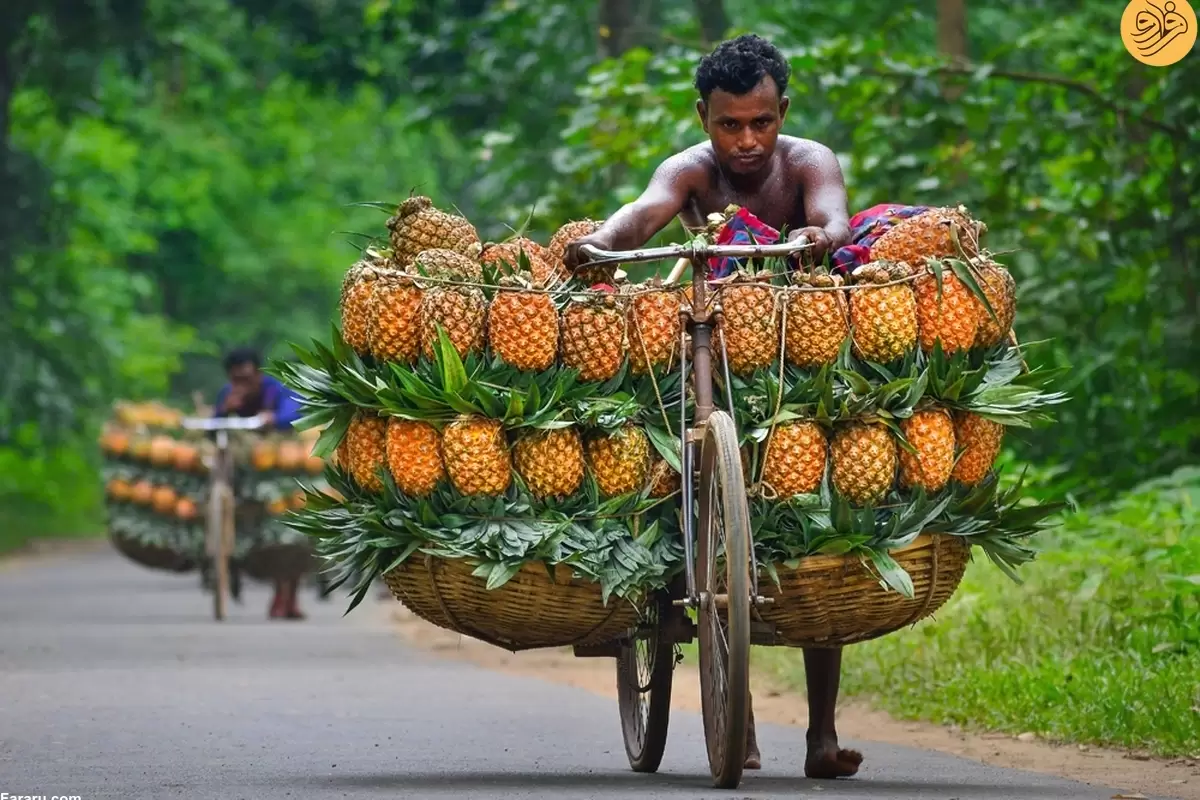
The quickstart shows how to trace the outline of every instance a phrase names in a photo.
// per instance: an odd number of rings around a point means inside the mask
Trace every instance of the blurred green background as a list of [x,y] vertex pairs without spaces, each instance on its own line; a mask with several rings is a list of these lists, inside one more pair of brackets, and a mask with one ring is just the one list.
[[[692,73],[698,58],[723,36],[754,30],[784,47],[794,68],[787,131],[831,145],[844,162],[853,212],[880,202],[965,204],[989,225],[989,245],[1013,271],[1019,286],[1018,334],[1023,341],[1052,340],[1032,351],[1031,361],[1072,367],[1057,425],[1009,436],[1009,463],[1031,466],[1036,493],[1073,496],[1085,506],[1049,545],[1074,557],[1042,567],[1054,590],[989,589],[1037,614],[1056,613],[1082,588],[1128,609],[1110,647],[1126,647],[1138,669],[1168,659],[1194,667],[1200,633],[1200,553],[1194,515],[1200,457],[1200,93],[1200,55],[1163,69],[1141,65],[1124,50],[1118,32],[1123,3],[1106,0],[941,0],[894,4],[870,0],[577,0],[16,0],[0,11],[0,541],[92,531],[101,519],[94,439],[113,399],[212,397],[221,382],[220,353],[245,342],[282,357],[287,342],[327,336],[342,274],[357,255],[347,231],[379,233],[386,216],[355,201],[397,202],[414,191],[467,214],[485,236],[499,241],[524,224],[541,241],[568,218],[605,215],[635,196],[660,160],[703,137],[693,111]],[[1181,701],[1179,747],[1194,743],[1200,714]],[[1133,642],[1122,631],[1166,624],[1163,640]],[[1106,636],[1092,616],[1080,622],[1083,641]],[[1156,601],[1132,604],[1152,585]]]

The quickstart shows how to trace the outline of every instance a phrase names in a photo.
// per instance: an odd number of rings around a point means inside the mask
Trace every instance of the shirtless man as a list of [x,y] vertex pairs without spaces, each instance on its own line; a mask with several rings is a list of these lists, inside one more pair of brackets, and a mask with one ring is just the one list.
[[[724,211],[731,204],[743,207],[776,230],[789,230],[788,240],[804,237],[814,245],[810,252],[818,264],[826,254],[848,243],[851,237],[843,175],[833,151],[820,143],[779,134],[790,103],[785,95],[790,69],[781,53],[767,41],[751,34],[722,43],[700,62],[696,73],[697,113],[710,140],[670,157],[657,169],[642,196],[613,214],[596,232],[570,243],[564,259],[571,269],[587,261],[579,250],[585,243],[604,250],[629,250],[641,247],[678,216],[689,228],[703,228],[707,215]],[[841,649],[812,649],[803,651],[810,711],[805,772],[810,778],[834,778],[855,775],[863,758],[858,752],[839,748],[834,722],[841,663]],[[761,764],[751,709],[746,769],[759,769]]]

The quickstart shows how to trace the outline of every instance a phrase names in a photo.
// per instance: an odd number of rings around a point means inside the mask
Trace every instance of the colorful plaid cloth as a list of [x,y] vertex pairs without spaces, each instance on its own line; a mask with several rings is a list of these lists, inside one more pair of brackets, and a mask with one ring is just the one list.
[[[880,204],[858,213],[850,219],[851,242],[830,254],[830,271],[846,275],[857,267],[870,261],[871,246],[885,233],[900,222],[927,211],[929,207],[892,204]],[[717,239],[717,245],[775,244],[779,241],[780,233],[745,209],[741,208],[724,226]],[[710,260],[709,280],[727,277],[746,261],[745,259],[725,258],[714,258]]]
[[857,267],[870,261],[871,246],[885,233],[900,222],[930,209],[923,206],[908,206],[892,204],[880,204],[858,213],[850,219],[851,237],[850,243],[836,250],[830,257],[831,271],[845,275],[851,272]]
[[[727,222],[718,235],[716,245],[765,245],[777,243],[780,237],[780,233],[744,208],[740,208],[732,218]],[[725,258],[711,258],[708,279],[713,280],[731,275],[747,259]]]

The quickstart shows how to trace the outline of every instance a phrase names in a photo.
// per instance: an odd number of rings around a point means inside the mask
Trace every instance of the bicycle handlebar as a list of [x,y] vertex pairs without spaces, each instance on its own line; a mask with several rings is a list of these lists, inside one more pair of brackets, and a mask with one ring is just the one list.
[[590,245],[583,245],[579,252],[585,256],[590,264],[619,263],[636,263],[662,260],[670,258],[684,258],[692,260],[704,260],[716,257],[753,258],[785,257],[813,246],[805,237],[793,241],[771,245],[716,245],[688,244],[628,251],[605,251]]
[[186,418],[182,420],[182,425],[185,429],[213,431],[222,430],[257,430],[264,427],[263,421],[257,417],[219,417],[217,418]]

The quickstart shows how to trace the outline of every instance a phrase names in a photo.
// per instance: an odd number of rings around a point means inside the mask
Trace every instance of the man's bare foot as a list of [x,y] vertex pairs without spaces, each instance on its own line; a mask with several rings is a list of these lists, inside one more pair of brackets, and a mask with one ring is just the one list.
[[744,770],[757,770],[761,769],[761,755],[756,744],[750,743],[747,748],[746,758],[744,764]]
[[836,740],[809,741],[805,770],[806,777],[814,779],[832,779],[848,777],[856,774],[863,760],[862,754],[856,751],[839,748]]

